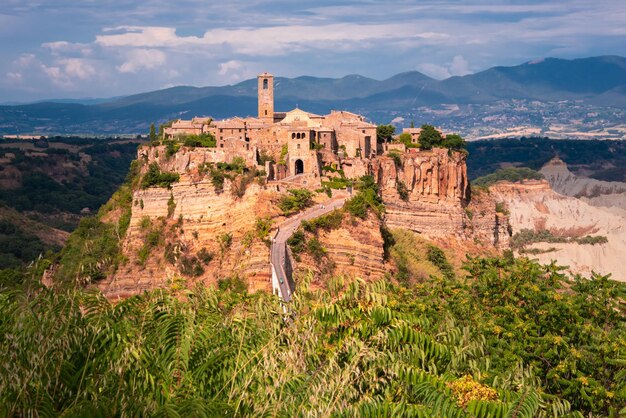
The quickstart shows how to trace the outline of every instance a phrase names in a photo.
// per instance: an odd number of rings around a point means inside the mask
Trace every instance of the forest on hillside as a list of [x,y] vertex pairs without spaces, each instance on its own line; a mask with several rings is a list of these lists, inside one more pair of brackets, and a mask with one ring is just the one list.
[[537,171],[554,157],[558,157],[564,161],[573,172],[579,172],[584,176],[607,181],[626,181],[626,141],[590,140],[556,140],[535,137],[527,138],[523,137],[519,139],[508,139],[471,141],[466,144],[469,155],[467,162],[469,178],[473,179],[490,174],[503,167],[511,166],[528,167]]

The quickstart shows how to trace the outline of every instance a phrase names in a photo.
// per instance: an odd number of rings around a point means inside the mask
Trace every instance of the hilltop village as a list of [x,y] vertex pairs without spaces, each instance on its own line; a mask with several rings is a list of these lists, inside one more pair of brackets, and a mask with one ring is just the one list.
[[[274,111],[274,76],[264,73],[258,76],[258,116],[217,120],[207,117],[177,120],[163,126],[161,138],[155,133],[150,144],[139,148],[125,207],[115,208],[124,201],[113,198],[103,219],[128,228],[118,236],[121,261],[108,269],[96,264],[97,275],[82,273],[90,269],[60,271],[60,276],[80,277],[83,282],[96,284],[109,298],[121,298],[152,289],[170,286],[179,280],[209,284],[238,283],[249,291],[268,290],[289,301],[299,274],[311,274],[317,286],[323,286],[324,280],[337,274],[373,279],[385,277],[402,267],[385,252],[393,231],[456,246],[462,255],[467,247],[479,245],[491,252],[508,246],[507,220],[487,195],[470,201],[465,152],[459,149],[459,135],[443,135],[432,127],[410,128],[394,138],[389,132],[381,141],[381,129],[355,113],[334,110],[324,117],[297,108],[284,113]],[[427,144],[425,130],[430,128],[440,142]],[[312,230],[315,219],[325,226]],[[431,265],[429,274],[441,271]]]
[[[243,118],[238,117],[219,121],[204,117],[175,121],[163,131],[164,139],[174,139],[187,135],[211,134],[217,140],[214,152],[215,162],[228,162],[237,157],[243,158],[248,166],[254,166],[263,160],[262,156],[272,156],[283,164],[277,164],[267,161],[264,167],[268,180],[292,180],[305,185],[318,185],[325,174],[324,166],[340,170],[349,178],[355,178],[368,174],[368,162],[389,149],[406,152],[406,145],[399,143],[377,145],[377,126],[367,121],[363,116],[345,111],[333,111],[324,117],[297,108],[287,112],[274,112],[274,76],[265,72],[258,76],[258,116]],[[409,129],[405,130],[416,142],[421,129]]]

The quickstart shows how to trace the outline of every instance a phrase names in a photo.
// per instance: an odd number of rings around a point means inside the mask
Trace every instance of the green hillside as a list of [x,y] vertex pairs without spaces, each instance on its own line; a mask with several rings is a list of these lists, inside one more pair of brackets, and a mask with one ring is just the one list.
[[1,416],[283,416],[552,417],[614,416],[626,413],[626,349],[624,285],[602,277],[566,279],[555,266],[540,266],[526,259],[469,259],[466,278],[431,278],[404,288],[382,281],[367,284],[359,280],[331,279],[324,291],[310,291],[305,280],[285,313],[275,297],[264,293],[253,294],[201,288],[180,290],[180,283],[172,283],[171,289],[153,292],[112,304],[98,293],[73,289],[52,291],[31,285],[0,290],[0,403]]

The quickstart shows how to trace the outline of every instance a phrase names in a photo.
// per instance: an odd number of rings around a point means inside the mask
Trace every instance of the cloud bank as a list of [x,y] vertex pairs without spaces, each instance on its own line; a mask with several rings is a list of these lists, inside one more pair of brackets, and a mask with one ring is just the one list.
[[510,1],[420,1],[361,2],[335,1],[300,2],[236,0],[227,4],[209,4],[195,0],[183,0],[175,3],[162,0],[78,2],[63,0],[38,1],[32,0],[7,0],[0,9],[0,39],[7,47],[0,50],[0,96],[5,100],[27,100],[56,97],[102,97],[127,94],[180,84],[203,85],[233,83],[265,70],[284,76],[312,75],[337,76],[354,73],[376,78],[386,78],[398,72],[415,69],[435,78],[463,75],[497,65],[512,65],[540,57],[553,56],[568,58],[607,54],[626,55],[626,3],[610,1]]

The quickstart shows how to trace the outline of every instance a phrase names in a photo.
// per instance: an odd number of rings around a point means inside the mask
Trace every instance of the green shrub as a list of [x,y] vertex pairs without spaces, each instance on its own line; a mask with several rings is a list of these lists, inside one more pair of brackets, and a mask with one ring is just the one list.
[[179,262],[180,266],[179,269],[182,274],[187,276],[196,277],[201,276],[204,272],[204,268],[198,258],[194,257],[190,257],[182,256]]
[[197,258],[203,263],[206,265],[207,264],[208,264],[214,259],[215,255],[213,252],[209,252],[206,248],[203,247],[197,254]]
[[218,280],[218,289],[222,291],[229,291],[233,293],[243,295],[247,293],[247,284],[245,280],[241,278],[237,275],[233,275],[233,276],[226,278]]
[[427,259],[438,268],[446,279],[454,279],[455,275],[452,267],[448,261],[443,251],[439,248],[433,245],[429,245],[427,252]]
[[302,253],[305,249],[305,237],[304,232],[300,229],[299,229],[293,233],[290,238],[286,241],[289,246],[294,254]]
[[367,217],[368,210],[372,210],[376,215],[380,217],[384,211],[384,206],[381,198],[378,193],[378,188],[372,176],[362,176],[357,185],[358,193],[352,198],[347,201],[344,206],[345,209],[354,216],[364,219]]
[[151,218],[148,216],[143,216],[140,220],[139,226],[142,231],[148,230],[151,227],[152,223]]
[[400,180],[396,180],[396,189],[401,200],[405,201],[405,202],[409,200],[409,191],[404,183]]
[[402,158],[400,154],[397,150],[396,151],[395,149],[388,152],[387,155],[393,159],[395,166],[399,168],[402,167]]
[[398,142],[399,142],[403,144],[408,148],[419,148],[421,144],[417,143],[413,143],[411,134],[407,133],[401,133],[398,137]]
[[495,206],[495,210],[498,214],[499,213],[506,215],[509,215],[509,212],[504,202],[496,202]]
[[235,172],[239,174],[243,174],[243,173],[246,168],[246,164],[245,160],[241,157],[234,157],[230,163],[222,162],[217,162],[217,168],[221,170],[226,171]]
[[284,144],[281,149],[280,155],[278,163],[280,165],[286,165],[286,157],[288,153],[288,144]]
[[172,217],[176,208],[176,204],[172,192],[167,202],[167,209],[168,209],[167,213],[167,217],[170,218]]
[[340,209],[336,209],[326,214],[321,216],[310,220],[309,221],[303,220],[301,224],[303,229],[308,232],[315,233],[320,229],[326,230],[327,231],[339,228],[343,220],[343,211]]
[[144,176],[142,180],[141,187],[144,189],[155,186],[158,187],[164,187],[171,188],[172,184],[180,180],[180,175],[177,173],[165,172],[161,172],[159,166],[156,162],[152,162],[149,166],[148,170]]
[[317,238],[313,237],[307,241],[306,245],[306,249],[308,253],[312,256],[315,261],[320,262],[322,258],[327,255],[325,249]]
[[312,206],[313,202],[312,198],[314,193],[306,189],[289,189],[287,194],[283,195],[281,199],[278,204],[278,207],[282,210],[285,215],[290,215],[301,211],[306,208]]
[[211,182],[214,188],[215,192],[219,194],[219,193],[223,192],[225,177],[224,173],[220,170],[211,168],[210,170],[210,174]]
[[184,146],[189,147],[208,147],[213,148],[217,145],[215,137],[209,133],[205,133],[198,135],[189,135],[181,138]]
[[261,240],[265,240],[268,237],[272,227],[273,221],[271,218],[267,217],[268,218],[257,218],[255,225],[255,229],[257,237]]
[[116,269],[120,261],[119,242],[116,227],[112,224],[100,222],[96,217],[88,217],[82,219],[77,229],[72,233],[60,255],[59,264],[55,277],[62,282],[76,284],[90,283],[105,278],[108,274]]
[[218,241],[220,248],[222,258],[226,252],[230,250],[232,243],[233,238],[232,233],[228,232],[229,233],[224,233],[218,236]]
[[488,187],[499,181],[520,182],[527,179],[540,180],[545,178],[541,173],[526,167],[515,168],[511,167],[506,168],[502,168],[493,173],[476,179],[472,182],[472,186]]

